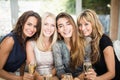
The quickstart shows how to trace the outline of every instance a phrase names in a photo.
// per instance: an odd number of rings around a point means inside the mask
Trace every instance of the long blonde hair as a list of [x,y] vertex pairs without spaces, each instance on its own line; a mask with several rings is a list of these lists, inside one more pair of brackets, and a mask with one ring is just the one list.
[[[39,48],[39,50],[41,50],[41,51],[48,51],[51,50],[52,45],[56,42],[57,39],[57,30],[56,30],[56,26],[55,26],[55,31],[54,31],[54,34],[51,36],[51,38],[50,38],[50,43],[52,43],[50,44],[49,48],[45,47],[44,44],[46,43],[44,42],[43,31],[42,30],[43,29],[43,25],[46,18],[49,17],[53,18],[55,20],[55,18],[56,18],[55,15],[49,12],[44,13],[44,15],[42,16],[42,28],[41,28],[41,32],[39,38],[37,39],[37,46]],[[56,24],[55,25],[56,25]]]
[[[78,35],[78,28],[75,23],[71,15],[70,15],[66,13],[62,12],[58,14],[56,18],[56,24],[57,26],[57,21],[61,18],[66,18],[70,23],[73,27],[73,32],[70,42],[71,49],[70,52],[70,59],[71,57],[70,61],[71,59],[70,64],[71,68],[74,69],[81,65],[82,65],[83,61],[83,55],[84,57],[83,48],[83,44],[84,43],[80,42],[80,39]],[[64,39],[59,33],[58,35],[60,40],[64,40]]]
[[[78,16],[77,23],[79,27],[80,22],[79,24],[80,20],[84,20],[84,19],[91,23],[92,25],[92,31],[91,36],[92,40],[91,44],[92,48],[91,59],[94,64],[97,60],[98,60],[100,56],[99,55],[99,42],[103,34],[103,27],[101,23],[100,24],[100,20],[99,20],[97,15],[95,11],[88,9],[85,10]],[[79,34],[81,38],[84,38],[82,31],[79,30]]]

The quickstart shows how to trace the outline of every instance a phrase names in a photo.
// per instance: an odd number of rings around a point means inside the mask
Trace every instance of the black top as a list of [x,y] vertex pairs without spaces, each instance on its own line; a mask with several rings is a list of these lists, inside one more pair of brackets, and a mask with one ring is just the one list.
[[[107,67],[105,61],[104,55],[103,51],[106,47],[111,46],[113,47],[113,44],[110,38],[104,34],[103,33],[102,39],[101,37],[99,45],[100,49],[100,60],[93,65],[98,76],[103,74],[107,72]],[[114,52],[115,58],[115,69],[116,71],[115,78],[111,80],[120,80],[120,63],[117,58]]]
[[[9,55],[5,65],[4,66],[4,70],[8,71],[9,72],[14,72],[19,68],[20,68],[23,63],[25,62],[26,58],[25,48],[24,50],[20,43],[18,39],[17,40],[17,35],[16,35],[12,33],[11,33],[6,36],[4,38],[8,36],[13,37],[14,41],[13,49],[11,51]],[[1,52],[1,54],[2,54],[2,53]]]

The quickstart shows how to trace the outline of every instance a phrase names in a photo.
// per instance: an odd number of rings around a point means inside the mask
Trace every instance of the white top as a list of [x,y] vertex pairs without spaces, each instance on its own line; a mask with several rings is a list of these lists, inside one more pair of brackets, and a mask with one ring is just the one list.
[[51,51],[45,51],[47,52],[40,51],[37,47],[35,42],[32,42],[34,49],[34,51],[36,62],[37,67],[36,65],[36,71],[37,71],[41,74],[42,74],[40,70],[44,68],[48,68],[52,69],[53,65],[53,56]]
[[120,41],[118,40],[117,40],[113,42],[113,46],[115,51],[115,53],[119,61],[120,61]]

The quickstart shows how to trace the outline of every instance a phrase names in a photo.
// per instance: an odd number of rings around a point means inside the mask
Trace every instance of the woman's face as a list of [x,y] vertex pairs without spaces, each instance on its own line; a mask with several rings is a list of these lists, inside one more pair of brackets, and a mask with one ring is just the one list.
[[58,29],[58,33],[60,33],[60,35],[64,38],[68,38],[72,37],[73,30],[73,26],[72,25],[68,20],[67,18],[59,18],[57,22]]
[[79,30],[83,32],[84,36],[90,36],[92,32],[92,26],[90,22],[89,22],[85,19],[81,19],[79,22],[79,26],[78,24]]
[[27,38],[25,37],[31,37],[36,33],[37,29],[36,28],[37,22],[37,18],[33,17],[35,16],[30,16],[25,23],[23,29],[23,37]]
[[44,21],[42,27],[42,29],[44,37],[46,37],[50,38],[53,34],[55,32],[56,26],[55,19],[51,17],[47,17]]

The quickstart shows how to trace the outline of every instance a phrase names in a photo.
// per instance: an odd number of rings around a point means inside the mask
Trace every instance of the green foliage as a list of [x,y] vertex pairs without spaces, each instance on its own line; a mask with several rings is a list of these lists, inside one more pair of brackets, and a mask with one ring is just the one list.
[[106,6],[109,4],[110,4],[111,0],[82,0],[82,5],[83,9],[89,9],[87,8],[95,10],[97,13],[98,14],[110,14],[110,8]]
[[[98,15],[99,14],[110,14],[110,8],[106,6],[109,4],[110,4],[111,0],[82,0],[82,5],[83,9],[92,9],[96,11]],[[66,12],[73,14],[74,14],[76,9],[75,10],[76,6],[75,8],[76,2],[76,0],[66,0],[66,5],[65,3],[66,8]]]
[[76,9],[75,5],[76,7],[76,0],[66,0],[66,5],[65,3],[66,8],[66,12],[73,14],[75,14],[76,10],[75,7]]

